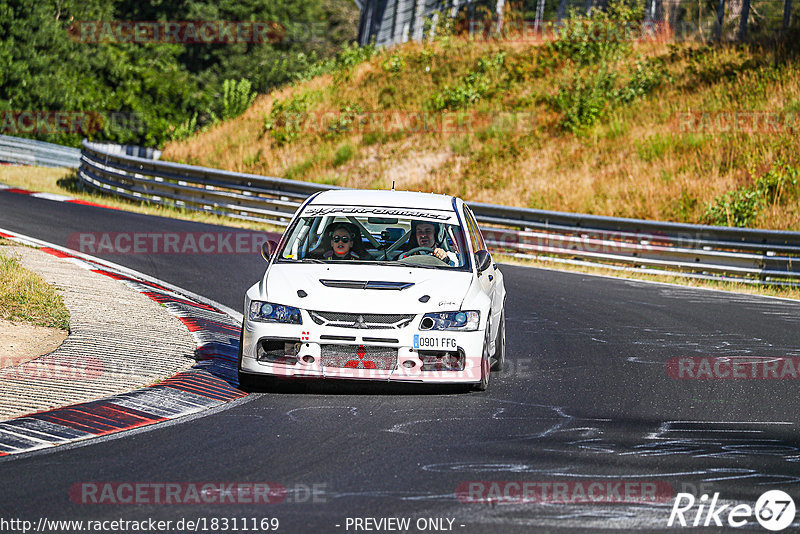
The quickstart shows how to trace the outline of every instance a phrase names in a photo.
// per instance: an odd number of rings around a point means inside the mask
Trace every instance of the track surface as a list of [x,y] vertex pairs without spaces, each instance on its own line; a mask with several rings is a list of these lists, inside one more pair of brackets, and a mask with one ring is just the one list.
[[[674,491],[719,492],[721,500],[752,505],[766,489],[784,489],[800,504],[800,451],[797,380],[673,380],[666,373],[666,361],[678,356],[729,356],[800,357],[800,305],[786,301],[573,274],[503,266],[509,296],[506,309],[508,370],[493,377],[487,394],[435,390],[309,383],[253,394],[217,413],[78,447],[0,460],[0,518],[83,520],[278,517],[281,532],[356,532],[346,524],[347,517],[401,517],[454,519],[452,530],[463,533],[604,529],[665,530],[672,504],[501,504],[461,503],[455,496],[457,486],[469,481],[552,481],[575,480],[652,481],[670,484]],[[90,481],[139,482],[278,482],[290,490],[285,503],[269,505],[100,505],[71,503],[68,491],[73,484]],[[0,226],[62,245],[74,231],[202,231],[216,227],[32,198],[0,192]],[[240,309],[244,291],[264,270],[258,255],[98,255]],[[314,499],[306,499],[305,488],[324,490]],[[751,517],[750,530],[764,531]]]

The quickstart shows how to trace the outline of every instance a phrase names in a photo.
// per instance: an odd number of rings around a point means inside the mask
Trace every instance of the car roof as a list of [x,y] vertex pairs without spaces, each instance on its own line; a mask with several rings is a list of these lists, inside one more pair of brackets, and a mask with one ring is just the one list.
[[308,205],[363,206],[373,206],[399,208],[410,208],[436,210],[453,211],[453,196],[430,193],[386,190],[363,190],[341,189],[325,191],[314,197]]

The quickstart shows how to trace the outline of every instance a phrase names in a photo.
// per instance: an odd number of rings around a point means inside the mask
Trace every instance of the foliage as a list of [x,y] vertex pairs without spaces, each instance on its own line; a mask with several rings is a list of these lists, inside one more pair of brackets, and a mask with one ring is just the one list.
[[381,64],[382,69],[386,72],[392,74],[397,74],[403,70],[405,66],[405,62],[403,56],[398,54],[393,54],[384,60]]
[[[342,46],[356,38],[357,8],[351,0],[189,0],[178,2],[117,0],[0,0],[0,111],[61,111],[91,113],[101,117],[99,130],[88,132],[93,139],[158,147],[170,139],[180,139],[219,120],[240,115],[257,94],[291,82],[332,57],[341,62],[357,62],[365,53],[351,46],[341,59],[336,57]],[[280,38],[261,43],[225,43],[191,44],[185,43],[83,42],[69,27],[82,21],[184,21],[188,20],[270,21],[285,29]],[[79,146],[83,132],[42,133],[6,130],[2,133]]]
[[[0,276],[5,281],[0,290],[0,318],[13,321],[21,321],[36,325],[68,330],[70,317],[62,298],[55,288],[49,285],[37,274],[23,268],[17,256],[0,253]],[[7,243],[0,243],[1,246]]]
[[487,57],[479,57],[474,69],[469,71],[464,75],[459,83],[446,86],[440,91],[432,95],[429,106],[436,111],[462,109],[476,103],[493,91],[498,77],[502,76],[507,52],[502,51]]
[[343,143],[337,150],[335,154],[333,159],[332,164],[335,167],[342,165],[353,158],[355,151],[354,147],[349,143]]
[[299,95],[282,101],[278,100],[274,101],[270,112],[265,119],[263,129],[264,133],[269,132],[272,138],[281,145],[292,141],[297,138],[300,133],[301,127],[305,122],[307,118],[307,113],[310,99],[308,93],[303,93]]
[[359,46],[355,43],[345,43],[341,51],[335,57],[324,60],[317,60],[315,56],[307,57],[303,56],[305,67],[297,71],[294,75],[294,81],[306,81],[318,76],[332,73],[335,75],[343,76],[349,73],[353,67],[369,60],[379,53],[379,49],[372,43],[363,46]]
[[573,9],[570,17],[555,26],[551,24],[551,31],[556,32],[557,38],[548,42],[548,46],[559,56],[581,65],[592,65],[616,60],[630,51],[632,38],[630,33],[635,26],[629,24],[641,16],[631,0],[612,0],[605,11],[593,7],[586,16]]
[[568,83],[562,86],[555,98],[555,104],[557,108],[563,115],[561,123],[563,127],[575,133],[595,124],[606,112],[614,95],[614,86],[617,75],[603,67],[596,70],[590,74],[576,72]]
[[743,227],[748,226],[758,215],[761,210],[767,207],[782,205],[795,198],[800,194],[800,168],[783,162],[776,162],[767,173],[757,179],[751,186],[739,188],[725,193],[717,198],[706,207],[705,219],[709,224]]
[[222,120],[227,120],[240,115],[252,105],[256,95],[251,89],[252,85],[247,79],[242,79],[237,82],[234,80],[225,80],[223,86],[223,95],[220,114]]
[[339,112],[326,126],[326,137],[330,138],[334,138],[339,135],[351,132],[359,119],[359,115],[364,111],[360,104],[356,103],[352,104],[346,104],[340,107]]
[[594,125],[614,107],[628,104],[648,94],[665,81],[669,80],[663,60],[646,58],[631,47],[632,36],[628,34],[635,25],[627,25],[638,16],[630,3],[623,0],[609,2],[608,11],[592,10],[585,18],[573,12],[573,17],[564,23],[554,40],[549,42],[547,49],[554,59],[562,62],[564,70],[569,73],[558,89],[557,95],[552,99],[553,107],[562,113],[561,127],[574,133],[583,132]]

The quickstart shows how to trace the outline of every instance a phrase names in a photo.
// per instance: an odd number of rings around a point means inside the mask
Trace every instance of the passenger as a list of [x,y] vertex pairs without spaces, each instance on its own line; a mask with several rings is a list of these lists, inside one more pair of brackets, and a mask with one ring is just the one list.
[[368,259],[368,254],[363,250],[360,232],[352,223],[337,222],[331,224],[326,230],[319,247],[310,253],[309,256],[322,259],[345,260],[351,260]]
[[438,223],[414,220],[411,224],[411,233],[409,241],[404,250],[409,251],[415,248],[422,247],[433,249],[432,255],[451,266],[457,265],[457,255],[453,252],[447,252],[442,246],[440,240]]

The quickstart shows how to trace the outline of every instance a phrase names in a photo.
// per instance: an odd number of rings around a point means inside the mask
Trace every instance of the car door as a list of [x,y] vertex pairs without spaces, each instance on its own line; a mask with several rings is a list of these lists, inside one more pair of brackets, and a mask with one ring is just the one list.
[[[482,289],[490,299],[492,303],[492,316],[490,323],[492,326],[490,334],[493,341],[496,337],[500,314],[502,310],[501,296],[498,294],[497,287],[496,265],[493,261],[489,268],[479,274],[478,279],[480,285]],[[476,255],[479,250],[488,250],[484,239],[481,233],[474,216],[469,208],[464,206],[465,213],[466,225],[473,251],[473,261],[477,267],[477,260]]]

